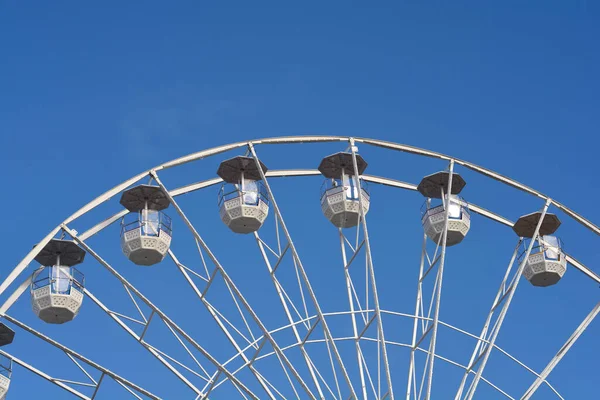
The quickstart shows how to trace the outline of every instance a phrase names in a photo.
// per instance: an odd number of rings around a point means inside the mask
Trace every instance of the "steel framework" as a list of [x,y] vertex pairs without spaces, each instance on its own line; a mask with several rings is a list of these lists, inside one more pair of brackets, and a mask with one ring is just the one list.
[[[449,179],[447,193],[452,193],[452,178],[456,167],[462,167],[534,196],[541,200],[541,217],[533,237],[538,236],[544,215],[553,207],[599,236],[600,228],[554,199],[509,178],[471,163],[439,153],[404,145],[372,139],[330,136],[301,136],[263,139],[236,143],[202,151],[159,165],[120,184],[90,202],[60,224],[35,246],[0,284],[0,296],[4,296],[0,317],[13,326],[62,351],[86,377],[86,382],[53,377],[7,351],[0,351],[17,365],[82,399],[96,399],[106,378],[112,379],[134,397],[156,399],[160,397],[69,348],[7,313],[31,285],[31,277],[23,279],[28,267],[42,248],[56,235],[67,235],[115,278],[115,283],[123,289],[137,311],[134,316],[111,309],[90,289],[85,290],[86,296],[190,391],[195,399],[217,398],[220,386],[229,385],[243,398],[282,398],[391,399],[403,397],[409,399],[433,399],[435,360],[442,361],[462,370],[462,379],[456,383],[455,399],[473,399],[481,381],[506,398],[517,398],[483,376],[491,353],[495,350],[532,374],[532,383],[519,398],[530,399],[543,384],[561,398],[560,394],[546,379],[600,312],[599,302],[539,374],[495,343],[509,310],[527,260],[535,243],[532,239],[516,269],[517,252],[523,238],[519,239],[480,333],[473,334],[443,321],[440,315],[445,264],[449,211],[445,209],[443,234],[432,249],[427,236],[423,235],[414,314],[382,309],[376,276],[385,275],[385,269],[374,264],[375,243],[371,243],[360,183],[358,189],[360,222],[354,231],[338,229],[347,310],[325,310],[314,288],[315,272],[303,261],[275,192],[269,182],[274,179],[321,175],[316,169],[262,170],[256,148],[260,146],[308,143],[338,143],[352,154],[354,178],[371,183],[416,192],[416,185],[387,177],[360,175],[357,163],[358,146],[370,146],[442,160],[448,163]],[[208,343],[188,332],[137,288],[90,245],[90,239],[121,219],[129,211],[121,210],[80,233],[71,227],[75,222],[142,179],[154,181],[165,194],[195,241],[199,268],[184,264],[172,249],[167,253],[173,264],[231,347],[230,358],[220,359]],[[265,314],[255,308],[231,273],[202,235],[208,233],[204,227],[193,223],[177,197],[221,184],[221,178],[210,178],[170,190],[163,182],[163,171],[230,151],[247,152],[257,164],[273,210],[274,229],[267,225],[253,236],[285,317],[285,326],[271,327],[265,320]],[[443,356],[435,346],[441,330],[457,332],[473,340],[472,356],[466,364]],[[147,340],[149,330],[161,321],[189,359],[183,360]],[[412,320],[411,340],[390,340],[385,327],[391,319]],[[408,353],[408,382],[395,374],[389,353],[395,349],[406,349]],[[513,221],[470,202],[471,212],[511,228]],[[570,255],[566,255],[568,264],[596,283],[600,283],[600,276]],[[272,367],[265,368],[262,362],[274,358],[284,379],[271,379]],[[350,335],[335,335],[333,327],[342,318],[349,323]],[[212,285],[225,287],[229,303],[219,296],[209,300]],[[370,358],[364,348],[372,343],[377,346],[376,355]],[[325,354],[309,351],[324,344]],[[417,355],[424,355],[425,363],[420,369]],[[340,350],[351,344],[352,354]],[[407,386],[401,396],[395,388]],[[86,388],[91,394],[82,393],[81,388]],[[280,308],[273,305],[268,313]]]

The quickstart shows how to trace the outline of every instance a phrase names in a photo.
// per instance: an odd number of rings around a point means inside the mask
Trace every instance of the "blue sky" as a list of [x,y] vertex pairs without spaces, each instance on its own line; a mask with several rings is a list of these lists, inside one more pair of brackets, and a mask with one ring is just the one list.
[[[596,173],[600,100],[599,4],[589,1],[384,2],[373,5],[346,2],[308,3],[292,6],[278,2],[201,4],[197,2],[106,2],[93,6],[76,2],[58,4],[5,1],[0,8],[0,151],[4,166],[4,229],[0,235],[5,260],[0,276],[5,276],[40,238],[79,207],[107,189],[149,167],[197,150],[245,139],[302,134],[328,134],[378,138],[436,150],[483,165],[530,185],[574,208],[594,222],[598,222]],[[484,206],[490,204],[513,219],[540,205],[508,190],[509,201],[501,197],[502,190],[474,176],[473,185],[473,195]],[[595,235],[565,223],[566,241],[573,254],[594,269],[598,254]],[[317,155],[344,149],[325,146],[321,149],[295,148],[297,158],[270,150],[271,165],[313,168]],[[50,391],[57,400],[66,395],[23,371],[15,375],[13,399]],[[595,303],[593,285],[577,299],[578,287],[572,282],[559,292],[574,296],[571,330]],[[471,244],[482,257],[494,250],[508,260],[512,237],[506,231],[502,249],[494,248],[495,232],[487,226]],[[398,178],[416,183],[419,176],[443,168],[442,164],[416,164],[414,171],[404,163]],[[315,190],[300,197],[286,196],[290,206],[317,201],[319,182],[306,180],[305,188]],[[396,164],[373,149],[373,174],[383,175]],[[396,230],[373,218],[381,249]],[[553,347],[538,361],[540,367],[571,331],[548,335]],[[119,371],[144,383],[161,369]],[[191,166],[172,178],[173,184],[199,180]],[[34,364],[40,353],[15,344],[15,353]],[[75,324],[73,346],[85,351],[84,327]],[[565,385],[567,395],[583,396],[590,386]],[[216,214],[215,192],[207,196],[205,213]],[[568,311],[556,292],[544,299]],[[562,380],[574,382],[579,376],[564,368]],[[212,240],[218,248],[228,236],[223,230]],[[205,178],[214,176],[214,163],[200,170]],[[26,298],[18,304],[19,315],[28,315]],[[411,204],[416,217],[421,200],[413,195]],[[105,245],[115,247],[114,260],[119,260],[118,239]],[[597,367],[592,357],[584,365],[591,371]],[[288,211],[292,220],[300,227],[301,218]],[[135,344],[124,337],[122,351]],[[412,259],[419,256],[417,247],[410,249]],[[108,365],[120,357],[105,357]],[[527,312],[514,314],[526,320]],[[181,220],[174,224],[183,231]],[[381,188],[380,198],[389,192]]]

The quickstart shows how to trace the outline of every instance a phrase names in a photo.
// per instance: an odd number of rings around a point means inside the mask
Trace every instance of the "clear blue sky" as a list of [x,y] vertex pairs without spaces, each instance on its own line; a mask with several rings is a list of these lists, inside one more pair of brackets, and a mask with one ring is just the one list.
[[[600,90],[600,6],[595,1],[511,1],[489,1],[352,3],[348,2],[311,2],[296,6],[275,2],[231,2],[209,5],[196,2],[104,2],[100,4],[3,1],[0,7],[0,150],[4,168],[3,228],[0,238],[4,252],[2,279],[40,238],[72,212],[108,188],[149,167],[194,151],[243,139],[312,133],[374,137],[436,150],[483,165],[528,184],[574,208],[593,221],[599,222],[597,172]],[[577,307],[563,333],[545,333],[552,346],[537,362],[540,368],[594,303],[598,292],[586,282],[588,292],[578,301],[578,286],[572,283],[564,295]],[[600,273],[596,236],[575,227],[567,241],[576,256]],[[48,390],[54,400],[68,396],[19,369],[11,399],[30,398]],[[567,368],[562,369],[566,398],[588,398],[595,357],[584,362],[588,375],[570,375]],[[146,368],[146,357],[137,371],[115,368],[140,383],[156,380],[161,368]],[[84,351],[89,333],[74,320],[70,345]],[[15,342],[15,354],[34,364],[46,356]],[[477,254],[485,258],[496,237],[485,231],[470,246],[483,242]],[[505,200],[501,210],[514,219],[531,209]],[[190,391],[170,394],[153,384],[149,385],[166,398],[188,398]],[[505,256],[496,261],[501,268],[510,251],[510,239],[497,252]],[[26,298],[15,311],[31,322]],[[305,196],[316,205],[319,182],[310,182],[315,191]],[[490,191],[480,199],[499,204],[504,202]],[[271,163],[285,167],[286,156],[274,154]],[[193,169],[187,169],[180,182],[194,182]],[[124,353],[103,357],[111,367]],[[121,335],[123,352],[136,344]],[[545,298],[567,309],[556,293]],[[207,201],[212,215],[217,213],[212,192]],[[114,259],[119,261],[117,238],[107,244],[115,247]],[[434,164],[419,171],[418,176],[441,167]],[[402,310],[411,311],[414,291],[409,289],[410,302]],[[314,167],[312,159],[309,165],[294,160],[294,167]],[[409,204],[418,215],[418,197]],[[600,348],[590,340],[586,342],[599,355]],[[419,256],[417,247],[410,249],[412,259]],[[101,321],[114,333],[110,319]],[[397,178],[415,182],[413,175]],[[381,235],[395,233],[382,227]],[[339,255],[334,243],[329,253]],[[175,221],[175,227],[184,230],[181,221]],[[51,329],[57,339],[62,331]],[[482,316],[473,323],[476,331]]]

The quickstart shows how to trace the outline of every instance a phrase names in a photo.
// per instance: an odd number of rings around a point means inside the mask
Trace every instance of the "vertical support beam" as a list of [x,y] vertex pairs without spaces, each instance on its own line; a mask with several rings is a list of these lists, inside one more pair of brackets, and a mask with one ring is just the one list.
[[441,301],[441,296],[446,250],[446,245],[448,229],[448,224],[450,204],[450,196],[452,191],[454,160],[451,160],[449,167],[449,179],[448,184],[447,199],[444,198],[444,193],[442,189],[442,202],[445,202],[445,218],[443,234],[442,235],[441,252],[438,270],[438,276],[437,289],[435,303],[434,314],[429,352],[429,362],[427,374],[427,384],[425,400],[429,400],[431,396],[431,392],[433,380],[433,373],[437,336],[439,321],[439,316]]
[[385,338],[377,288],[374,269],[373,265],[371,249],[367,226],[366,217],[363,206],[364,199],[363,198],[357,161],[355,143],[353,138],[350,138],[350,146],[352,155],[354,175],[358,189],[358,194],[360,214],[360,218],[363,231],[363,238],[366,255],[368,272],[371,283],[371,287],[377,323],[378,334],[381,345],[381,350],[388,389],[387,393],[390,399],[393,400],[394,396],[391,373],[388,359],[387,346]]
[[333,337],[324,316],[313,289],[292,239],[272,191],[261,166],[253,144],[249,142],[248,146],[256,164],[268,194],[275,213],[278,220],[287,240],[294,259],[297,264],[300,274],[315,308],[323,329],[325,338],[331,347],[349,389],[350,389],[352,398],[357,399],[357,396],[349,376],[341,358]]
[[[407,388],[406,393],[406,400],[410,400],[411,393],[416,380],[415,372],[416,368],[415,363],[415,353],[417,348],[418,332],[418,325],[423,322],[419,317],[421,316],[422,292],[422,286],[424,271],[425,260],[427,252],[427,236],[424,232],[423,236],[421,258],[420,263],[418,284],[413,325],[413,335],[411,345]],[[430,199],[427,199],[428,207],[430,203]]]
[[[507,289],[506,285],[509,280],[510,274],[518,255],[519,250],[523,239],[521,237],[514,250],[502,281],[487,317],[474,349],[470,360],[466,368],[460,385],[455,397],[455,400],[459,400],[462,396],[465,385],[473,369],[481,359],[481,355],[483,352],[482,347],[486,346],[487,342],[488,331],[491,325],[492,319],[498,307],[506,298]],[[519,277],[515,274],[511,282],[512,282]],[[512,283],[508,289],[508,290],[512,290]]]
[[552,200],[551,199],[547,199],[543,208],[542,213],[523,259],[521,262],[517,271],[515,279],[505,299],[488,344],[485,349],[474,379],[465,398],[471,400],[474,395],[492,350],[508,310],[520,281],[521,276],[539,233],[541,226]]
[[[410,400],[413,389],[415,399],[420,399],[425,388],[425,400],[430,400],[433,383],[434,364],[436,357],[436,348],[439,323],[443,277],[446,254],[448,232],[450,196],[452,191],[455,160],[451,159],[448,168],[449,173],[447,191],[440,187],[441,199],[444,209],[443,231],[438,240],[433,257],[429,258],[427,247],[427,236],[425,232],[423,237],[415,311],[413,326],[413,335],[409,365],[409,373],[406,394],[406,399]],[[417,392],[417,382],[415,353],[426,337],[430,335],[425,365],[421,379],[421,384]],[[423,283],[425,279],[437,267],[427,314],[426,315],[423,300]],[[418,327],[420,323],[422,331],[420,337]],[[428,198],[427,202],[428,208],[432,200]]]
[[[361,390],[364,400],[368,400],[367,392],[367,388],[364,373],[362,355],[360,344],[360,339],[358,335],[355,310],[354,305],[354,301],[352,293],[352,281],[350,275],[344,235],[343,236],[342,228],[338,228],[340,239],[340,244],[341,248],[343,265],[349,304],[351,315],[353,329],[353,333],[355,338],[355,345],[361,383]],[[358,247],[355,251],[355,255],[359,251]]]
[[578,339],[600,312],[600,301],[586,317],[553,358],[521,398],[521,400],[529,400],[547,378],[552,371],[558,364]]
[[[285,313],[304,359],[314,384],[317,389],[320,398],[324,398],[324,395],[316,374],[314,364],[305,348],[305,344],[300,335],[289,308],[284,297],[284,289],[277,279],[275,272],[285,255],[286,251],[281,252],[274,268],[272,267],[265,250],[265,247],[257,232],[253,232],[256,239],[264,261],[269,271],[269,274],[273,282]],[[290,247],[286,247],[287,250]]]

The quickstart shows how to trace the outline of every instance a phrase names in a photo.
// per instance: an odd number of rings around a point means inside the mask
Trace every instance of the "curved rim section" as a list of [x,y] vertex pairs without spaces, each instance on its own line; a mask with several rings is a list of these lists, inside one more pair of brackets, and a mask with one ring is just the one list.
[[[43,247],[62,229],[75,238],[77,232],[69,229],[67,225],[142,179],[149,176],[153,177],[169,197],[186,193],[219,183],[222,179],[214,178],[168,191],[160,182],[157,172],[237,149],[250,148],[258,161],[253,149],[257,145],[264,145],[337,142],[352,145],[358,143],[451,162],[451,167],[456,164],[546,201],[546,208],[552,204],[583,226],[600,236],[600,228],[587,219],[544,194],[505,176],[472,163],[440,153],[406,145],[381,140],[343,136],[295,136],[269,138],[239,142],[215,147],[187,155],[162,164],[138,174],[107,191],[82,207],[56,227],[24,257],[0,285],[0,296],[20,276]],[[416,185],[382,177],[363,175],[365,181],[415,191]],[[10,306],[28,286],[31,279],[29,277],[6,301],[0,308],[0,317],[12,320],[6,313]],[[473,204],[470,209],[506,226],[513,226],[512,221]],[[317,170],[288,170],[270,171],[272,177],[320,175]],[[568,262],[600,284],[600,276],[567,255]],[[497,349],[534,374],[535,372],[492,342],[492,348]],[[440,321],[441,325],[476,339],[475,335]],[[106,225],[126,214],[127,210],[121,211],[98,225]],[[153,312],[172,325],[179,333],[179,328],[159,310],[153,308]],[[385,313],[416,319],[420,318],[417,314],[413,315],[381,310]],[[405,347],[409,344],[386,341],[382,334],[382,342]],[[281,329],[287,329],[291,325],[264,332],[265,337]],[[324,313],[320,317],[325,325],[324,317],[344,313]],[[145,302],[145,297],[131,286],[135,294]],[[119,274],[106,264],[108,269],[123,282]],[[451,364],[466,369],[467,367],[447,359]],[[418,346],[414,349],[425,352],[430,355],[425,349]],[[227,379],[233,380],[234,376],[226,372]],[[345,340],[345,338],[330,338],[325,340]],[[77,240],[84,247],[82,240],[80,236]],[[544,377],[543,381],[554,390]],[[363,337],[359,339],[372,340],[371,338]],[[434,357],[443,358],[433,352]],[[238,352],[237,357],[244,353]],[[322,313],[317,306],[317,312]],[[216,361],[214,365],[221,366]],[[213,359],[209,354],[207,358]],[[391,382],[389,386],[391,392]]]
[[[493,344],[492,347],[513,362],[531,374],[538,379],[540,375],[518,358],[496,344]],[[278,327],[269,331],[270,335],[280,332],[290,329],[295,326],[318,319],[318,315],[312,315],[305,318],[298,320],[293,323]],[[452,331],[466,336],[475,340],[479,340],[478,336],[449,323],[439,320],[440,325]],[[381,309],[382,314],[400,318],[417,319],[433,321],[433,319],[405,313],[386,310]],[[249,345],[223,363],[224,368],[241,356],[241,354],[253,346],[259,344],[264,339],[264,335],[256,337]],[[323,315],[327,317],[336,317],[361,314],[369,312],[374,312],[374,309],[367,309],[360,311],[351,311],[325,312]],[[435,354],[436,358],[462,370],[466,371],[468,367],[453,359],[439,354]],[[482,376],[482,381],[501,394],[506,398],[513,399],[513,398],[490,380]],[[397,347],[410,349],[412,344],[385,339],[385,343]],[[559,398],[564,400],[556,388],[546,379],[542,383],[546,385]],[[275,351],[271,351],[256,358],[257,361],[276,355]],[[332,340],[337,342],[355,340],[351,335],[347,337],[337,337]],[[282,348],[283,352],[300,346],[300,343],[293,343]],[[358,340],[366,342],[376,342],[379,340],[371,337],[363,336]],[[315,339],[304,342],[307,344],[324,343],[327,339]],[[431,354],[429,350],[419,345],[415,349],[427,355]],[[235,375],[244,367],[240,367],[232,373]],[[225,380],[217,384],[215,388],[223,384],[227,381]],[[469,373],[475,374],[471,370]]]
[[392,142],[366,138],[359,138],[347,136],[291,136],[289,137],[278,137],[244,141],[211,148],[194,153],[166,162],[148,170],[128,180],[108,191],[83,207],[68,218],[63,223],[67,224],[96,206],[95,202],[99,199],[112,196],[151,172],[169,168],[195,161],[214,155],[250,145],[274,144],[314,143],[337,142],[346,142],[352,139],[356,142],[427,157],[440,159],[449,161],[453,159],[455,163],[470,169],[483,175],[545,200],[550,199],[553,205],[560,209],[578,222],[600,236],[600,227],[563,204],[532,188],[506,176],[465,160],[455,158],[445,154],[416,147]]
[[[161,164],[145,171],[125,181],[102,194],[79,209],[55,228],[26,255],[0,285],[0,296],[6,290],[23,271],[49,240],[59,232],[61,228],[80,217],[154,171],[158,171],[171,168],[222,153],[251,145],[315,143],[338,142],[355,142],[426,157],[450,161],[470,169],[483,175],[540,198],[555,206],[583,226],[600,236],[600,227],[561,203],[534,189],[515,180],[473,163],[441,153],[407,145],[381,140],[348,136],[310,135],[308,136],[290,136],[266,138],[232,143],[195,152]],[[569,262],[593,280],[600,283],[600,277],[581,263],[571,257]],[[0,307],[0,315],[5,311],[5,307]]]

